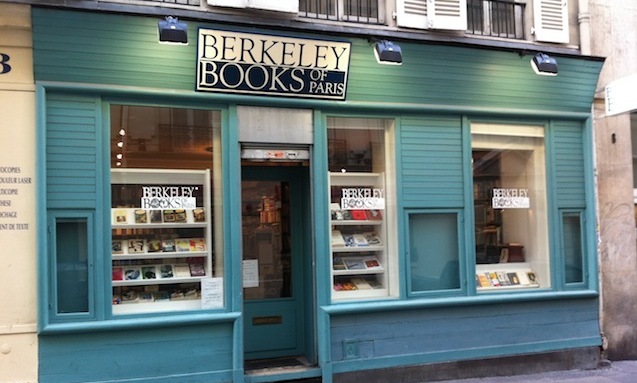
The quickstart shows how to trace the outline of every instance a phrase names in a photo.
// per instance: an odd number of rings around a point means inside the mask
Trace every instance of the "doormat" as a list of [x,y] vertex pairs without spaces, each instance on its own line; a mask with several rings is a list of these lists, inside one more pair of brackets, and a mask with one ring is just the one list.
[[309,367],[310,365],[308,361],[304,357],[296,356],[294,357],[286,357],[280,358],[268,359],[246,360],[245,363],[245,371],[268,369],[272,368],[299,367]]

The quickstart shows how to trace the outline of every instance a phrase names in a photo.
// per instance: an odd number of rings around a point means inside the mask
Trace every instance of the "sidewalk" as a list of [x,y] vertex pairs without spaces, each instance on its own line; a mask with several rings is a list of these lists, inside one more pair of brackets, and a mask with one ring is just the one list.
[[594,370],[576,370],[548,372],[525,375],[494,377],[465,379],[444,381],[439,383],[551,383],[555,382],[584,383],[633,383],[637,382],[637,361],[617,361],[611,363],[609,367],[602,368]]

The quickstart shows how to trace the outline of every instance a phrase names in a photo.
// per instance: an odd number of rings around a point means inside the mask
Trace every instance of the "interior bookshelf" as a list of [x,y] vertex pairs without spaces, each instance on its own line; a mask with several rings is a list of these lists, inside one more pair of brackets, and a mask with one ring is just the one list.
[[331,230],[331,262],[332,300],[361,299],[388,296],[386,215],[384,208],[384,173],[345,173],[333,172],[329,174]]
[[111,169],[112,282],[114,314],[137,313],[197,309],[201,308],[201,280],[213,276],[213,264],[211,234],[210,187],[210,170],[121,169]]

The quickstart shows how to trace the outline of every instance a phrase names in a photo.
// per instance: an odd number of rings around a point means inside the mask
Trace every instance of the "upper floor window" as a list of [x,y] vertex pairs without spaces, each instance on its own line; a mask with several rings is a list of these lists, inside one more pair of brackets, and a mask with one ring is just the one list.
[[361,23],[378,24],[382,22],[382,19],[378,0],[299,0],[299,15],[302,17],[338,21],[338,20]]
[[467,33],[472,34],[499,37],[513,39],[524,39],[524,20],[525,4],[514,2],[510,0],[467,0],[467,8],[468,26]]

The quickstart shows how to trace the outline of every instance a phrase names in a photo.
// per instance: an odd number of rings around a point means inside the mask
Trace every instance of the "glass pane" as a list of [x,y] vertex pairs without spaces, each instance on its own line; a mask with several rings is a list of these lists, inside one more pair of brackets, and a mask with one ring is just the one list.
[[57,219],[56,224],[56,247],[57,313],[85,313],[89,311],[88,250],[88,232],[86,219]]
[[389,271],[396,263],[395,236],[390,231],[394,230],[392,225],[395,208],[395,184],[393,178],[393,164],[386,150],[394,146],[385,140],[393,136],[393,120],[366,118],[328,118],[328,145],[330,209],[332,294],[333,300],[364,299],[392,295],[397,282],[392,279]]
[[339,118],[328,118],[328,159],[330,172],[385,172],[385,131],[388,121],[377,119]]
[[283,298],[292,296],[291,254],[289,184],[285,182],[265,181],[242,181],[242,214],[244,289],[244,296],[245,300]]
[[428,213],[426,214],[410,214],[409,219],[409,236],[411,288],[411,292],[452,289],[460,289],[458,229],[457,215],[450,213],[441,214]]
[[222,215],[214,213],[221,210],[221,115],[219,111],[122,105],[111,105],[111,196],[113,313],[117,314],[210,308],[202,307],[201,294],[202,279],[223,276]]
[[567,213],[563,215],[563,249],[565,269],[565,279],[566,283],[579,283],[583,282],[583,255],[582,242],[581,219],[579,213]]
[[[479,124],[472,124],[473,191],[474,197],[476,263],[499,266],[478,267],[479,276],[489,272],[491,285],[477,287],[537,287],[541,285],[546,288],[550,283],[549,273],[548,226],[546,190],[544,128],[539,126],[519,126]],[[493,278],[493,272],[501,272],[502,281]],[[508,275],[513,276],[515,281],[509,280]]]

